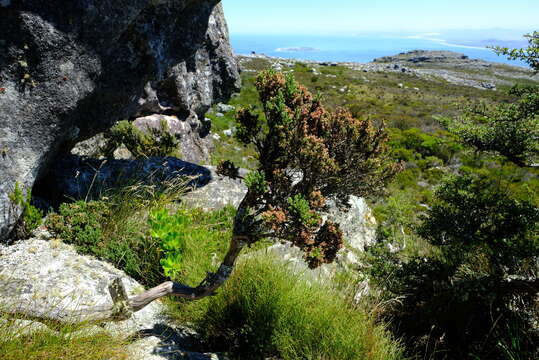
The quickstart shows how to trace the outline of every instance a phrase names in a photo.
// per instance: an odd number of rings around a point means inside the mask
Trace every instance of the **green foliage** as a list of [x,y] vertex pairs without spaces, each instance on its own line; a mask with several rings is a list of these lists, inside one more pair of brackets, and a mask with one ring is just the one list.
[[99,329],[68,325],[56,325],[50,324],[44,329],[34,329],[35,321],[28,325],[18,325],[11,319],[0,318],[0,359],[5,360],[46,360],[50,359],[61,360],[93,360],[97,359],[126,360],[130,358],[126,348],[127,342],[119,336],[113,336],[108,332]]
[[[445,179],[438,188],[426,209],[420,213],[421,225],[410,227],[433,249],[423,254],[390,253],[388,245],[383,242],[370,250],[369,271],[372,278],[385,292],[386,298],[399,298],[387,311],[395,326],[396,333],[403,336],[412,352],[426,358],[537,359],[539,338],[533,324],[537,321],[536,296],[539,291],[538,268],[539,241],[538,172],[528,167],[538,153],[539,107],[537,87],[515,87],[510,92],[516,97],[513,103],[494,106],[484,105],[470,109],[462,119],[440,119],[447,128],[465,143],[488,153],[474,154],[462,152],[458,155],[465,164],[452,176]],[[410,164],[414,161],[422,172],[421,162],[438,153],[436,142],[424,141],[422,134],[400,133],[393,143],[398,155]],[[399,211],[410,214],[410,209],[401,205],[394,207],[390,201],[378,211],[385,217],[382,228],[384,240],[398,243],[404,235],[392,233],[391,221],[403,224]]]
[[523,36],[528,39],[528,47],[521,49],[510,49],[506,47],[501,47],[497,46],[493,48],[497,54],[506,56],[512,60],[522,60],[529,64],[532,69],[539,71],[539,32],[535,31],[532,33]]
[[386,360],[402,358],[400,347],[374,319],[363,309],[348,304],[330,287],[316,282],[310,283],[289,272],[286,265],[267,258],[255,257],[239,265],[233,276],[218,295],[210,299],[205,310],[195,322],[197,328],[214,350],[231,352],[237,359],[263,359],[274,357],[286,360],[299,359],[375,359]]
[[150,230],[150,236],[157,241],[163,253],[163,258],[159,261],[163,268],[165,276],[175,278],[179,273],[181,269],[182,255],[185,249],[183,226],[186,221],[186,217],[180,212],[174,215],[170,215],[167,209],[160,208],[151,212],[148,219]]
[[244,182],[248,189],[250,189],[253,193],[258,194],[262,194],[266,192],[268,188],[268,185],[265,178],[265,173],[258,171],[251,171],[245,176]]
[[123,144],[135,157],[168,156],[179,156],[178,151],[178,141],[175,136],[170,133],[166,121],[162,120],[158,129],[150,128],[145,132],[139,129],[127,120],[123,120],[114,125],[106,135],[107,142],[103,151],[107,157],[112,157],[115,150]]
[[18,206],[22,208],[22,225],[20,230],[22,230],[22,236],[27,236],[40,225],[43,217],[43,211],[35,207],[31,203],[31,190],[27,190],[26,197],[24,196],[23,191],[18,182],[16,182],[13,192],[9,195],[9,199],[14,206]]
[[294,196],[287,199],[288,205],[288,211],[291,217],[292,217],[308,228],[313,227],[318,225],[320,220],[320,216],[315,212],[311,210],[309,203],[300,193]]
[[435,157],[439,159],[444,163],[449,162],[456,154],[462,150],[462,146],[453,140],[447,132],[439,131],[433,134],[424,132],[416,128],[411,128],[406,130],[394,129],[389,129],[390,144],[395,158],[402,161],[412,161],[430,157]]
[[437,191],[435,199],[422,225],[418,230],[419,234],[431,243],[440,246],[446,259],[460,263],[465,255],[478,250],[485,254],[491,267],[490,273],[502,277],[506,274],[517,274],[523,262],[533,261],[533,257],[539,254],[539,208],[528,201],[514,198],[501,182],[492,182],[490,178],[484,176],[464,175],[446,181]]
[[466,143],[475,147],[479,150],[496,152],[506,157],[511,161],[522,166],[526,165],[526,159],[536,157],[539,153],[539,146],[537,142],[539,135],[539,87],[530,87],[524,88],[516,87],[511,90],[512,94],[520,97],[517,102],[510,104],[503,104],[495,107],[481,106],[470,109],[463,118],[453,119],[442,119],[442,123],[452,132],[458,136]]
[[110,216],[110,209],[108,204],[103,201],[92,201],[88,202],[82,201],[78,201],[74,203],[67,203],[61,204],[58,213],[54,213],[49,215],[46,221],[46,225],[49,229],[63,240],[68,243],[76,244],[77,250],[83,253],[96,253],[100,252],[100,244],[102,237],[102,225]]
[[159,208],[151,212],[148,219],[150,236],[157,241],[162,251],[161,265],[166,276],[178,281],[195,286],[208,271],[215,271],[217,267],[216,260],[222,258],[226,252],[230,237],[235,210],[232,206],[220,210],[205,212],[200,209],[189,209],[181,208],[172,214],[166,208]]

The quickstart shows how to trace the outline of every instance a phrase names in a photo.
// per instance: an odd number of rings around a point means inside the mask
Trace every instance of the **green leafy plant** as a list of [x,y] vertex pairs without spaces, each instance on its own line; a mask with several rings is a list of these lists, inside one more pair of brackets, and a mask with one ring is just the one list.
[[23,190],[16,181],[14,191],[9,195],[10,202],[15,206],[22,208],[22,213],[21,222],[19,228],[22,233],[19,237],[23,237],[27,236],[40,225],[44,214],[42,210],[37,208],[31,204],[32,195],[31,194],[31,190],[27,190],[26,197],[23,193]]
[[182,259],[182,255],[185,250],[185,225],[188,220],[187,216],[183,212],[178,212],[174,215],[170,215],[166,209],[157,209],[150,213],[148,220],[150,229],[150,236],[158,242],[163,254],[163,258],[159,261],[164,271],[165,276],[173,278],[177,277],[181,269]]

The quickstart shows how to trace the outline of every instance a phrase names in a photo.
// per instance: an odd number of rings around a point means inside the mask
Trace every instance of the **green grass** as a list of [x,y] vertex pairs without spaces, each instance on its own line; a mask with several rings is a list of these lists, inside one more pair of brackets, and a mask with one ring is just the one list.
[[334,289],[329,286],[318,283],[310,283],[291,273],[284,263],[258,256],[247,259],[237,266],[232,277],[216,295],[204,303],[198,302],[201,309],[192,321],[204,337],[205,341],[215,350],[226,351],[235,359],[263,359],[273,356],[284,360],[299,359],[372,359],[389,360],[402,358],[400,346],[388,333],[382,325],[376,324],[371,315],[364,309],[352,306]]
[[87,328],[76,327],[71,325],[51,326],[49,328],[32,330],[27,326],[14,326],[6,319],[0,319],[0,360],[94,360],[98,359],[119,360],[125,360],[130,359],[126,350],[127,342],[123,339],[102,331],[91,331]]

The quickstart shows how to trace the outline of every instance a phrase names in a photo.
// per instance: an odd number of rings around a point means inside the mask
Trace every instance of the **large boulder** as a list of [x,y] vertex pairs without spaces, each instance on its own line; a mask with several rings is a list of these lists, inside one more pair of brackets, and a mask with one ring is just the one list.
[[[121,278],[130,296],[144,290],[142,286],[122,272],[111,265],[91,257],[77,254],[72,247],[56,240],[43,239],[41,236],[7,246],[0,245],[0,310],[11,314],[15,310],[35,318],[49,318],[64,321],[76,320],[80,311],[104,305],[113,304],[108,289],[109,284],[117,277]],[[114,331],[119,330],[129,335],[144,329],[152,328],[163,319],[164,306],[159,302],[154,302],[126,321],[107,323],[107,327]]]
[[239,86],[239,75],[230,45],[222,8],[218,0],[78,0],[69,1],[5,0],[0,2],[0,16],[2,27],[0,34],[0,240],[7,237],[21,211],[10,203],[8,197],[17,183],[27,190],[46,172],[51,161],[62,151],[68,152],[74,144],[107,129],[116,121],[159,113],[177,116],[179,120],[188,121],[196,136],[205,136],[208,128],[200,121],[213,102],[225,101]]

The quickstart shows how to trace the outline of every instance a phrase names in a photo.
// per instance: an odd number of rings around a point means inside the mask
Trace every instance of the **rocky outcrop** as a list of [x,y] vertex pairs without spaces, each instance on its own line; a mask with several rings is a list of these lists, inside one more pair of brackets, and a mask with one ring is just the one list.
[[238,86],[239,76],[229,43],[225,20],[218,0],[113,0],[38,1],[21,0],[0,2],[0,17],[3,21],[0,36],[0,240],[8,235],[21,210],[10,205],[8,197],[17,182],[26,189],[31,188],[36,178],[41,177],[58,153],[69,150],[77,142],[88,138],[110,127],[115,121],[158,113],[177,116],[180,121],[188,120],[195,136],[204,136],[207,131],[200,121],[213,102],[225,100]]
[[[195,163],[201,163],[210,159],[210,149],[212,144],[211,139],[208,135],[211,123],[206,121],[201,122],[197,116],[193,115],[184,120],[180,120],[177,116],[171,116],[155,114],[135,119],[133,125],[144,132],[159,131],[164,123],[166,126],[166,130],[178,139],[178,149],[181,156],[182,160]],[[204,135],[202,138],[200,134]]]

